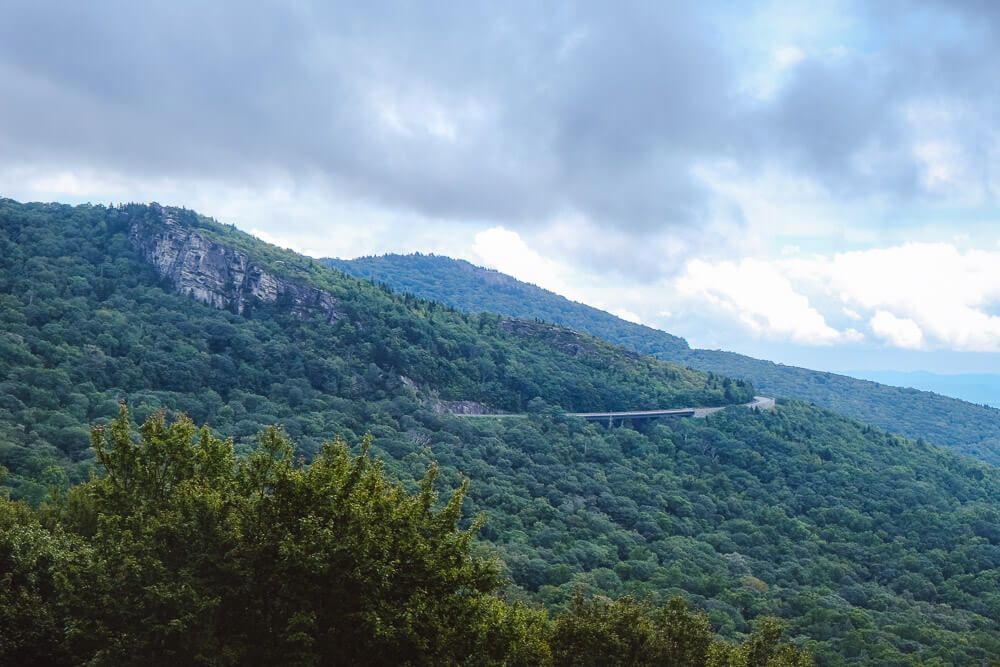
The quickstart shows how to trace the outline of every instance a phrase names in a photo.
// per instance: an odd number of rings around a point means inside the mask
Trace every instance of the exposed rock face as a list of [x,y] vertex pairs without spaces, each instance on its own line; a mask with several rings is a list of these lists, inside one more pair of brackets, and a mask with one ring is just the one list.
[[432,407],[436,412],[443,413],[461,415],[481,415],[490,414],[494,412],[485,404],[473,401],[449,401],[436,399],[431,402]]
[[178,210],[166,207],[152,206],[153,210],[160,213],[160,224],[137,222],[130,228],[130,241],[156,269],[160,275],[170,281],[175,289],[215,308],[245,314],[257,303],[271,303],[280,301],[287,304],[290,311],[300,316],[322,314],[329,323],[341,318],[336,298],[323,290],[293,282],[270,274],[241,252],[221,244],[198,231],[178,222]]

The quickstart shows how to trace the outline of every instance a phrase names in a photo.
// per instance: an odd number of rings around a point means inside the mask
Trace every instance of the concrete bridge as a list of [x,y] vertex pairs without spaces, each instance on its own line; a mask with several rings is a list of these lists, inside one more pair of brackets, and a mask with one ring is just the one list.
[[[703,418],[730,407],[741,407],[753,410],[772,410],[775,406],[775,399],[770,397],[755,396],[752,402],[727,406],[711,407],[695,407],[654,410],[576,413],[565,413],[565,416],[580,418],[594,422],[606,422],[611,425],[617,422],[647,420],[663,418]],[[501,418],[524,417],[524,414],[464,414],[455,416],[482,418]]]
[[[698,407],[656,410],[609,412],[575,413],[566,413],[566,416],[582,418],[589,421],[614,423],[616,421],[626,421],[646,420],[671,417],[676,418],[703,418],[732,406],[722,406],[720,407]],[[769,410],[775,407],[775,398],[755,396],[753,401],[745,404],[738,404],[734,407],[742,407],[754,410]]]

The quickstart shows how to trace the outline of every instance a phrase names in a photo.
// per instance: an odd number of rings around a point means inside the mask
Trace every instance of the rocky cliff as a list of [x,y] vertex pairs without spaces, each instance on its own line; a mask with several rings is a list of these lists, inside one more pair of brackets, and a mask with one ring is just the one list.
[[175,289],[215,308],[246,315],[256,303],[280,302],[287,305],[290,311],[300,316],[322,314],[329,323],[341,317],[336,298],[327,292],[273,275],[238,250],[221,244],[198,230],[180,222],[183,212],[178,209],[154,205],[152,217],[133,223],[128,235],[133,246]]

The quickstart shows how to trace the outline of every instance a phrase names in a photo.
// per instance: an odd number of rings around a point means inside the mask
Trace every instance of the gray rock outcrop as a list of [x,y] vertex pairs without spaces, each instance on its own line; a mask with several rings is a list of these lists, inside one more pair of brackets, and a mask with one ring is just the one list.
[[188,295],[212,307],[246,315],[257,303],[285,303],[290,311],[299,316],[322,314],[328,323],[341,318],[336,298],[328,292],[273,275],[254,262],[243,252],[219,243],[205,234],[178,221],[178,210],[154,205],[151,210],[158,214],[159,220],[135,222],[130,228],[129,241],[177,292]]

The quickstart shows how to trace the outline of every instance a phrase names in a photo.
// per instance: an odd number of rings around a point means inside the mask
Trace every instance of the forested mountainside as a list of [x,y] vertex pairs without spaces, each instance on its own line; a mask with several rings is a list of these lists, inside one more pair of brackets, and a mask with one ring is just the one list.
[[569,409],[590,410],[722,405],[751,399],[753,387],[629,353],[603,342],[556,327],[510,321],[493,316],[470,317],[429,301],[396,297],[367,282],[350,278],[184,211],[153,206],[104,207],[30,206],[2,202],[0,329],[2,336],[0,437],[4,443],[0,461],[18,477],[23,470],[40,472],[53,455],[75,461],[88,455],[87,424],[116,413],[118,399],[126,398],[140,420],[161,406],[182,411],[227,433],[251,439],[263,426],[279,422],[311,453],[322,439],[345,428],[357,437],[368,428],[369,402],[391,399],[461,401],[495,410],[521,411],[536,395]]
[[643,354],[648,354],[694,368],[748,380],[766,394],[808,401],[862,421],[914,439],[924,439],[1000,466],[1000,410],[914,389],[896,387],[836,374],[788,366],[729,352],[688,348],[686,340],[656,329],[633,323],[497,272],[443,256],[415,254],[366,257],[353,260],[325,259],[325,263],[349,274],[384,284],[395,290],[446,303],[469,313],[489,312],[515,317],[534,318],[584,332]]
[[566,298],[494,270],[482,268],[465,261],[437,255],[416,253],[411,255],[389,255],[359,258],[354,260],[322,259],[326,264],[351,275],[384,284],[399,292],[409,293],[450,305],[468,313],[491,312],[519,318],[535,319],[554,323],[601,338],[643,354],[666,358],[680,357],[690,348],[684,339],[654,328],[625,321],[604,311]]
[[984,405],[979,405],[921,390],[892,386],[842,375],[777,364],[725,351],[692,349],[682,357],[673,357],[673,361],[706,371],[724,371],[730,376],[758,383],[766,393],[779,396],[793,396],[865,422],[914,439],[921,439],[943,446],[1000,467],[1000,410]]
[[[355,443],[372,434],[371,452],[413,492],[431,462],[439,462],[438,481],[452,489],[471,479],[458,523],[466,527],[482,511],[485,520],[477,547],[495,553],[506,578],[503,598],[557,610],[571,603],[575,593],[637,596],[656,606],[679,594],[701,609],[719,635],[740,641],[764,615],[784,618],[788,637],[814,654],[820,664],[978,664],[1000,657],[1000,472],[987,465],[880,431],[804,403],[784,400],[772,414],[731,409],[704,420],[666,420],[638,427],[610,429],[560,415],[564,410],[743,402],[754,392],[751,385],[672,366],[550,325],[459,313],[428,301],[387,291],[183,210],[141,205],[114,207],[21,204],[6,200],[0,206],[0,462],[12,472],[6,480],[13,495],[33,501],[63,497],[69,482],[82,482],[92,466],[86,428],[114,418],[121,398],[139,421],[159,410],[183,411],[235,441],[236,455],[248,453],[261,426],[278,423],[297,443],[297,455],[312,460],[323,441],[338,437]],[[462,418],[440,408],[481,406],[529,413],[524,419]],[[205,480],[191,485],[163,521],[220,499],[197,496]],[[22,525],[29,535],[42,535],[16,510],[2,509],[0,533]],[[71,502],[65,525],[128,526],[117,519],[96,523]],[[197,577],[179,587],[195,601],[216,599]],[[0,557],[42,558],[48,551],[12,551],[0,544]],[[168,541],[171,535],[143,523],[134,533]],[[393,591],[405,573],[386,570],[379,578]],[[158,435],[153,452],[172,450]],[[57,534],[44,548],[62,549]],[[318,527],[319,514],[298,525]],[[166,594],[150,579],[150,594]]]

